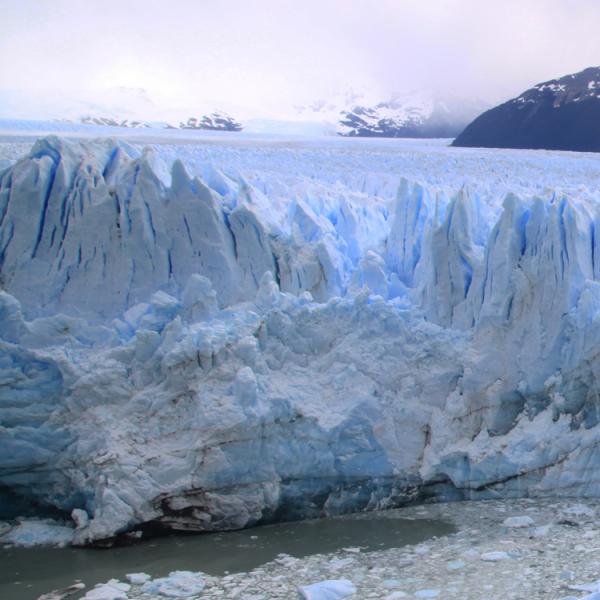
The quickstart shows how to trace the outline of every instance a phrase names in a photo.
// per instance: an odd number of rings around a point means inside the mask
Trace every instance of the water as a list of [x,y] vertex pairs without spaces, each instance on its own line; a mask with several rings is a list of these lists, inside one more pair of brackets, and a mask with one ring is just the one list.
[[175,535],[151,540],[134,546],[111,549],[0,548],[0,599],[5,600],[35,600],[40,594],[69,585],[76,579],[82,580],[88,588],[112,578],[124,579],[126,573],[143,571],[155,577],[162,576],[173,570],[201,571],[213,575],[247,571],[272,560],[281,553],[302,557],[314,554],[334,552],[343,548],[360,546],[363,551],[378,550],[418,543],[436,536],[446,535],[456,530],[450,523],[439,520],[394,518],[384,513],[270,525],[236,532],[187,536]]

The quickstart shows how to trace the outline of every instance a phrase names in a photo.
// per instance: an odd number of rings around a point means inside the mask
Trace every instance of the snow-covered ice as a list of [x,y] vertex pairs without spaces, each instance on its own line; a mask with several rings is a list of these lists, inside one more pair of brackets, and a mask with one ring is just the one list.
[[141,591],[146,594],[169,598],[189,598],[194,597],[201,593],[205,586],[205,580],[202,574],[185,571],[173,571],[166,577],[149,580],[142,584]]
[[534,525],[534,520],[530,516],[525,515],[521,516],[510,517],[504,520],[503,525],[510,528],[519,528],[530,527]]
[[340,600],[356,593],[356,589],[350,580],[327,580],[304,586],[300,588],[300,597],[304,600]]
[[112,579],[106,583],[97,585],[91,590],[87,592],[83,598],[83,600],[128,600],[128,596],[127,592],[132,588],[129,584]]
[[14,524],[4,523],[0,521],[0,540],[4,543],[12,544],[17,546],[30,547],[40,545],[68,546],[73,541],[74,529],[71,523],[63,523],[57,522],[51,519],[29,519],[19,518]]
[[423,599],[428,598],[435,598],[439,596],[440,594],[440,590],[436,589],[420,589],[422,590],[418,590],[414,593],[414,597]]
[[509,558],[508,552],[503,551],[489,551],[491,552],[486,552],[481,555],[481,560],[489,562],[495,562],[504,560]]
[[132,584],[137,585],[142,585],[151,579],[150,575],[143,573],[131,573],[126,575],[127,580]]
[[75,543],[102,541],[150,522],[181,531],[233,529],[271,520],[391,507],[425,497],[443,500],[525,496],[598,497],[598,343],[600,339],[600,263],[596,230],[599,219],[600,157],[563,153],[450,149],[441,143],[280,140],[208,139],[204,144],[156,144],[147,148],[122,140],[78,141],[47,137],[0,174],[0,330],[1,410],[0,507],[7,516],[16,499],[76,515]]

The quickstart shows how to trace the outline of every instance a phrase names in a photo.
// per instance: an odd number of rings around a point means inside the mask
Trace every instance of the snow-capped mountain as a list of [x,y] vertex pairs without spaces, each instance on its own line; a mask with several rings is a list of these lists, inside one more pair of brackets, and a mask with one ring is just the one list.
[[109,126],[131,128],[148,128],[152,125],[141,121],[125,119],[121,120],[116,118],[106,117],[96,117],[88,115],[81,117],[80,122],[82,124]]
[[92,91],[86,90],[73,91],[57,90],[38,91],[18,90],[0,90],[0,118],[12,119],[63,120],[78,123],[108,124],[112,126],[121,126],[122,123],[159,121],[163,120],[160,107],[144,88],[125,87],[121,86]]
[[221,111],[216,111],[211,113],[197,117],[190,117],[185,121],[180,121],[177,125],[170,123],[134,120],[109,117],[85,116],[80,119],[80,123],[86,125],[99,125],[117,127],[131,128],[186,129],[218,131],[242,131],[244,127],[240,122],[226,113]]
[[335,121],[338,135],[356,137],[453,137],[462,130],[467,123],[484,110],[485,104],[478,100],[449,97],[443,98],[436,94],[415,92],[398,95],[384,101],[374,101],[372,94],[358,93],[352,91],[328,101],[320,101],[300,109],[300,114]]
[[213,101],[199,107],[180,105],[173,106],[167,101],[154,100],[147,91],[141,88],[117,87],[93,93],[84,91],[67,93],[38,94],[0,91],[0,118],[54,120],[80,124],[128,128],[165,128],[200,129],[218,131],[241,131],[244,125],[225,110],[218,108],[219,104]]
[[180,122],[179,127],[182,129],[197,129],[219,131],[240,131],[243,129],[243,125],[238,121],[229,115],[223,112],[215,112],[199,117],[189,117],[186,122]]
[[537,84],[520,95],[486,112],[473,121],[454,141],[454,146],[469,146],[567,150],[600,152],[600,67],[590,67],[580,72]]
[[265,106],[254,108],[233,105],[225,101],[211,100],[192,107],[184,100],[175,105],[164,99],[156,100],[144,89],[120,87],[97,92],[72,92],[67,95],[56,93],[37,95],[0,91],[0,118],[57,120],[83,124],[130,128],[150,128],[197,129],[234,132],[244,130],[255,133],[266,132],[274,134],[294,133],[300,135],[310,134],[370,137],[453,137],[470,121],[486,107],[481,101],[440,96],[427,92],[413,92],[382,99],[373,91],[352,89],[302,106]]

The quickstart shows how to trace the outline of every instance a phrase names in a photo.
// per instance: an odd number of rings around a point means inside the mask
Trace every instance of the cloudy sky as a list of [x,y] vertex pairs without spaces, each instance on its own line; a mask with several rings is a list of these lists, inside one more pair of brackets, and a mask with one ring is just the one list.
[[600,0],[168,0],[0,0],[0,90],[31,90],[41,97],[49,90],[101,90],[117,86],[142,87],[155,99],[185,99],[186,105],[211,99],[249,106],[283,103],[302,103],[353,88],[365,88],[380,96],[415,89],[429,89],[462,96],[467,94],[492,101],[508,98],[537,82],[600,63]]

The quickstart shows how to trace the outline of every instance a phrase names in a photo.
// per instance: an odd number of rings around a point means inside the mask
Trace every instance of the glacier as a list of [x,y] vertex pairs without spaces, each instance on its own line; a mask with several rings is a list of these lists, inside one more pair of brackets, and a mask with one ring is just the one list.
[[449,149],[442,143],[402,142],[244,140],[199,144],[138,144],[110,139],[76,141],[52,136],[38,140],[28,153],[0,173],[0,516],[73,514],[76,544],[111,543],[120,535],[157,530],[208,531],[239,528],[274,521],[386,508],[416,501],[539,496],[599,496],[600,388],[597,380],[600,333],[600,247],[595,235],[600,214],[598,157],[565,153]]

